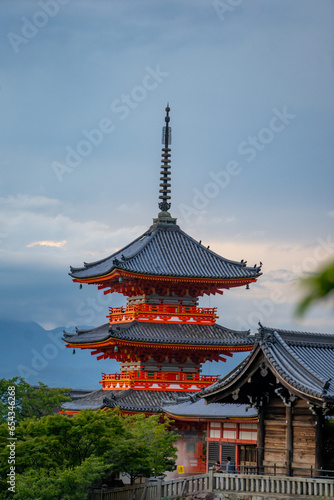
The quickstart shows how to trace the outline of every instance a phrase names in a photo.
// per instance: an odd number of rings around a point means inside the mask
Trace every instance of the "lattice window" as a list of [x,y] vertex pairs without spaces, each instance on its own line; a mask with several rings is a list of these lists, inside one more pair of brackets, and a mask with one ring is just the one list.
[[235,423],[227,423],[227,422],[223,424],[223,438],[226,439],[236,439],[237,437],[237,424]]
[[257,424],[249,423],[241,423],[239,429],[239,439],[256,441],[257,439]]
[[218,422],[210,422],[210,438],[220,438],[221,434],[221,424]]

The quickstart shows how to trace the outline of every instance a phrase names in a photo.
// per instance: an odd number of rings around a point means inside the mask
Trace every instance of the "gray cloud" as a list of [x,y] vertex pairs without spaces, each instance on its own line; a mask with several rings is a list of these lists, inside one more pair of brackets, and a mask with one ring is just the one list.
[[[105,257],[142,233],[157,214],[161,129],[166,101],[170,101],[173,133],[172,156],[172,215],[181,218],[182,228],[198,239],[205,241],[226,257],[264,263],[264,276],[248,292],[232,290],[217,301],[222,324],[236,328],[241,312],[247,318],[256,307],[254,300],[262,300],[277,287],[287,286],[284,270],[311,260],[319,237],[325,239],[331,234],[333,169],[332,129],[333,125],[332,4],[326,0],[320,6],[311,0],[302,2],[257,0],[241,3],[222,23],[211,2],[181,0],[163,3],[152,0],[121,2],[72,0],[15,53],[8,39],[3,40],[0,100],[4,119],[1,124],[0,235],[2,315],[58,326],[73,320],[82,323],[82,302],[87,311],[95,308],[86,301],[98,297],[92,286],[79,292],[67,275],[69,266]],[[51,166],[53,161],[63,159],[67,146],[75,147],[82,137],[82,131],[94,129],[105,116],[114,121],[117,128],[59,184]],[[243,170],[189,222],[183,221],[178,206],[182,203],[193,205],[194,189],[201,190],[210,180],[210,172],[219,172],[232,160],[238,160]],[[273,109],[285,107],[297,118],[260,151],[250,164],[238,151],[239,144],[269,125]],[[147,66],[158,66],[170,75],[123,119],[111,109],[112,103],[142,83]],[[22,17],[32,20],[35,12],[40,9],[38,1],[1,2],[3,32],[22,33]],[[281,327],[294,323],[291,305],[277,304],[269,320]],[[106,307],[95,311],[94,324],[103,323]],[[324,327],[331,327],[331,316],[327,313]],[[314,315],[313,326],[322,318]]]

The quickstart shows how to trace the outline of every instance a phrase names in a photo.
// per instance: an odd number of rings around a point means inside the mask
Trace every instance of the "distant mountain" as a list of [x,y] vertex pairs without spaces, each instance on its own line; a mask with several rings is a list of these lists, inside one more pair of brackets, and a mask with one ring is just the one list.
[[[63,387],[75,389],[100,389],[101,372],[113,373],[120,370],[120,364],[111,360],[97,360],[96,356],[92,356],[89,349],[85,350],[77,349],[73,355],[73,350],[65,347],[65,343],[61,339],[63,335],[64,326],[48,331],[35,322],[26,322],[4,321],[0,320],[0,332],[2,349],[0,353],[0,378],[10,378],[21,375],[29,384],[36,384],[40,381],[51,387]],[[237,353],[231,358],[227,357],[227,362],[212,363],[206,362],[202,370],[203,374],[224,375],[244,359],[247,353]]]
[[84,350],[76,349],[74,356],[71,349],[65,348],[65,343],[61,340],[64,328],[60,327],[49,331],[42,328],[39,324],[32,322],[26,322],[4,321],[0,320],[1,351],[0,356],[0,378],[11,378],[15,376],[21,376],[31,384],[36,384],[40,381],[52,387],[60,387],[90,389],[100,389],[101,372],[115,372],[119,370],[119,363],[109,360],[101,360],[97,361],[96,356],[91,356],[90,350]]

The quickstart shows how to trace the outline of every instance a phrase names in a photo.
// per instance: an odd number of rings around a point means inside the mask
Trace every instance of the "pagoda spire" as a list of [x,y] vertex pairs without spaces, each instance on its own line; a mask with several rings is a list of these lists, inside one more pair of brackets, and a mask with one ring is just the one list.
[[167,103],[165,119],[165,125],[162,130],[162,143],[164,146],[162,149],[162,162],[160,175],[160,180],[159,201],[158,206],[161,211],[158,216],[159,218],[159,222],[175,222],[177,219],[172,219],[170,214],[168,211],[171,206],[170,197],[171,189],[171,175],[170,170],[171,166],[170,164],[171,150],[169,146],[171,145],[171,127],[169,126],[170,118],[169,114],[170,110],[169,103]]

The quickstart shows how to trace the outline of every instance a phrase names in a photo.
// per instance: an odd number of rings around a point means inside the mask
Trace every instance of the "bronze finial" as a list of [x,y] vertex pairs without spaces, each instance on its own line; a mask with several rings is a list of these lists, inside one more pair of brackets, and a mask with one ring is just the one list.
[[162,132],[162,143],[165,145],[162,149],[162,159],[160,183],[160,187],[159,194],[160,192],[159,200],[161,200],[158,205],[164,217],[170,217],[168,211],[172,205],[169,201],[171,198],[170,194],[171,192],[170,161],[170,153],[171,149],[168,147],[171,143],[171,129],[169,125],[170,118],[169,115],[170,110],[169,103],[167,103],[165,120],[166,126],[163,127]]

